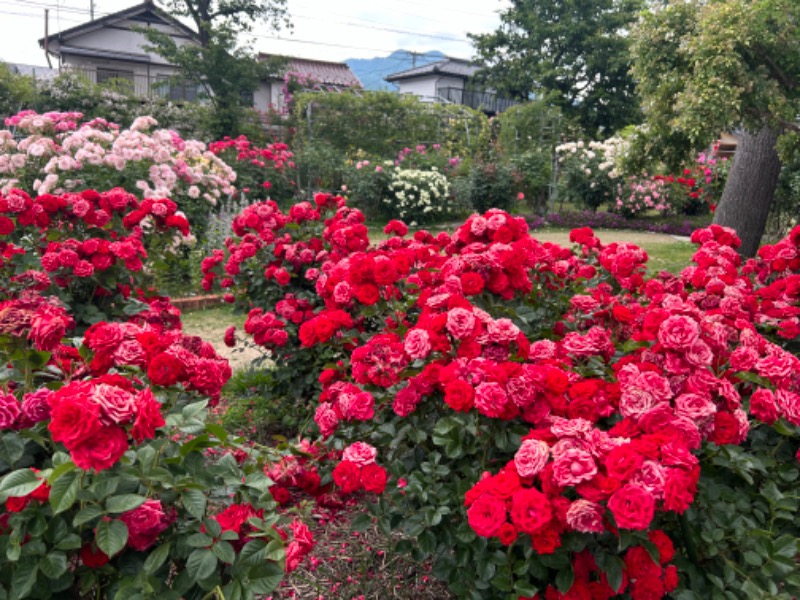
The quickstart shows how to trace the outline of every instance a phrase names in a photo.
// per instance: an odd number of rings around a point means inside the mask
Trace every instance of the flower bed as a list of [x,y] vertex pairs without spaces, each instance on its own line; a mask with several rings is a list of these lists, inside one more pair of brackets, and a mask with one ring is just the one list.
[[529,226],[534,231],[546,226],[559,227],[569,229],[585,227],[596,229],[615,229],[644,231],[689,237],[696,230],[702,228],[688,219],[679,224],[670,222],[657,223],[644,219],[630,219],[616,213],[588,211],[566,211],[548,214],[544,217],[533,217],[528,219]]

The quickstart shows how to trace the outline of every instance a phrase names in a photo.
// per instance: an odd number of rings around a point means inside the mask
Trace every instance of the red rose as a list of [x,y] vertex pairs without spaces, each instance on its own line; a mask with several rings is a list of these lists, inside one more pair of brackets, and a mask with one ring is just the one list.
[[366,491],[377,494],[383,493],[387,482],[387,471],[382,467],[373,463],[362,467],[360,475],[361,480],[361,484]]
[[62,442],[69,450],[87,440],[91,440],[102,426],[100,419],[100,406],[91,399],[91,384],[85,383],[74,383],[66,386],[57,391],[50,399],[51,407],[51,421],[48,427],[54,441]]
[[70,449],[73,462],[81,469],[88,470],[93,468],[99,471],[112,468],[128,449],[128,439],[124,430],[117,426],[103,426],[88,439]]
[[161,405],[152,393],[151,389],[144,389],[137,394],[136,399],[136,418],[130,432],[132,437],[136,442],[140,443],[145,439],[152,439],[155,435],[156,429],[165,425],[165,421],[161,412]]
[[532,545],[537,553],[545,555],[554,553],[561,545],[561,538],[559,532],[549,528],[540,532],[532,537]]
[[355,296],[359,302],[365,305],[372,305],[378,302],[380,297],[378,288],[373,284],[366,283],[355,287],[353,291]]
[[655,501],[652,495],[639,485],[629,484],[616,491],[608,501],[608,506],[614,516],[617,526],[621,528],[639,530],[645,530],[649,525],[654,517]]
[[675,554],[674,546],[671,540],[663,530],[654,530],[649,532],[648,533],[648,538],[657,548],[659,552],[659,560],[661,565],[671,562]]
[[122,514],[118,519],[127,525],[129,534],[128,536],[127,545],[137,551],[145,551],[156,543],[158,536],[169,527],[171,520],[164,512],[160,501],[150,499],[137,508]]
[[444,392],[444,400],[447,405],[454,410],[460,412],[468,412],[474,406],[474,389],[472,385],[465,381],[461,380],[454,380],[447,383]]
[[92,569],[101,567],[109,562],[109,557],[101,550],[94,543],[82,545],[80,552],[80,557],[83,564],[87,567]]
[[505,502],[491,494],[485,493],[474,501],[467,511],[468,523],[477,535],[484,537],[491,537],[497,535],[502,525],[506,523],[507,513]]
[[537,490],[532,488],[519,490],[512,496],[511,519],[515,526],[521,531],[530,535],[537,534],[547,526],[552,516],[552,505],[546,496]]
[[479,294],[484,290],[484,280],[482,276],[474,272],[468,272],[461,275],[461,283],[463,292],[465,296],[471,296]]
[[152,383],[160,386],[167,387],[175,384],[185,376],[185,368],[183,362],[172,354],[162,352],[154,357],[150,362],[147,369],[148,376]]
[[718,412],[714,414],[714,428],[708,439],[718,445],[729,444],[738,444],[740,440],[739,423],[735,417],[729,413],[725,412]]
[[340,487],[343,494],[347,495],[353,493],[361,487],[361,476],[359,467],[353,463],[348,461],[341,461],[333,471],[333,479],[336,485]]
[[512,524],[508,523],[504,523],[497,532],[497,536],[502,544],[505,546],[509,546],[515,542],[518,537],[518,533],[516,529]]

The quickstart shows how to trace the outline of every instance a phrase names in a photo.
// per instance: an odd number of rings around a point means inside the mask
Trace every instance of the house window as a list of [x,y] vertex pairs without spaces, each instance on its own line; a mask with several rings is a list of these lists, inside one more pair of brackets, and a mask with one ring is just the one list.
[[155,94],[159,97],[173,101],[186,101],[191,102],[196,100],[198,87],[196,84],[167,75],[158,75],[156,83],[154,84]]
[[113,89],[121,93],[127,94],[131,94],[135,92],[135,77],[133,71],[124,71],[100,68],[96,68],[96,83]]

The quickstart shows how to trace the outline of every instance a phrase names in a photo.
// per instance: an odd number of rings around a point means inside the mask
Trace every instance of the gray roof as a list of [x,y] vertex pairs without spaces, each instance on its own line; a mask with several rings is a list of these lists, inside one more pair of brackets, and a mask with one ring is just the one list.
[[471,77],[480,70],[480,66],[467,60],[454,58],[446,58],[446,59],[385,76],[386,81],[395,81],[433,74],[448,75],[467,79]]
[[14,63],[7,63],[13,72],[20,75],[30,76],[39,81],[49,80],[55,78],[59,73],[58,69],[55,69],[46,67]]
[[99,29],[125,19],[132,19],[143,23],[162,22],[170,25],[181,31],[189,38],[195,40],[199,39],[198,33],[154,4],[153,0],[146,0],[140,4],[128,8],[59,32],[51,34],[45,38],[38,40],[41,47],[45,48],[45,39],[50,43],[63,41],[92,30]]

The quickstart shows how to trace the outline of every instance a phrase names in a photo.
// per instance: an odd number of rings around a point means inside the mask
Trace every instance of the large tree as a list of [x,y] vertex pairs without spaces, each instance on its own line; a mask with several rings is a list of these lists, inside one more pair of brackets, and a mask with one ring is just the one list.
[[674,158],[689,149],[704,148],[723,131],[734,131],[739,139],[737,153],[721,200],[714,217],[716,223],[734,228],[743,240],[741,252],[749,256],[755,253],[762,237],[781,167],[781,159],[792,155],[798,140],[800,105],[800,3],[796,0],[672,0],[653,7],[634,30],[634,73],[643,103],[651,154]]
[[280,61],[259,62],[247,46],[240,44],[240,35],[250,33],[258,23],[265,23],[274,29],[289,25],[285,0],[162,0],[162,4],[173,16],[192,19],[199,36],[200,44],[178,44],[175,38],[153,28],[143,30],[153,50],[180,68],[182,77],[203,87],[207,97],[214,106],[215,120],[212,127],[216,136],[235,135],[240,127],[244,108],[252,105],[252,96],[262,79],[280,69]]
[[638,115],[638,101],[635,96],[633,81],[629,74],[629,41],[627,33],[642,6],[641,0],[511,0],[511,5],[500,13],[501,25],[497,31],[487,34],[470,35],[476,46],[478,59],[488,67],[480,73],[481,79],[499,91],[527,100],[531,94],[547,97],[589,134],[608,134],[635,121]]

